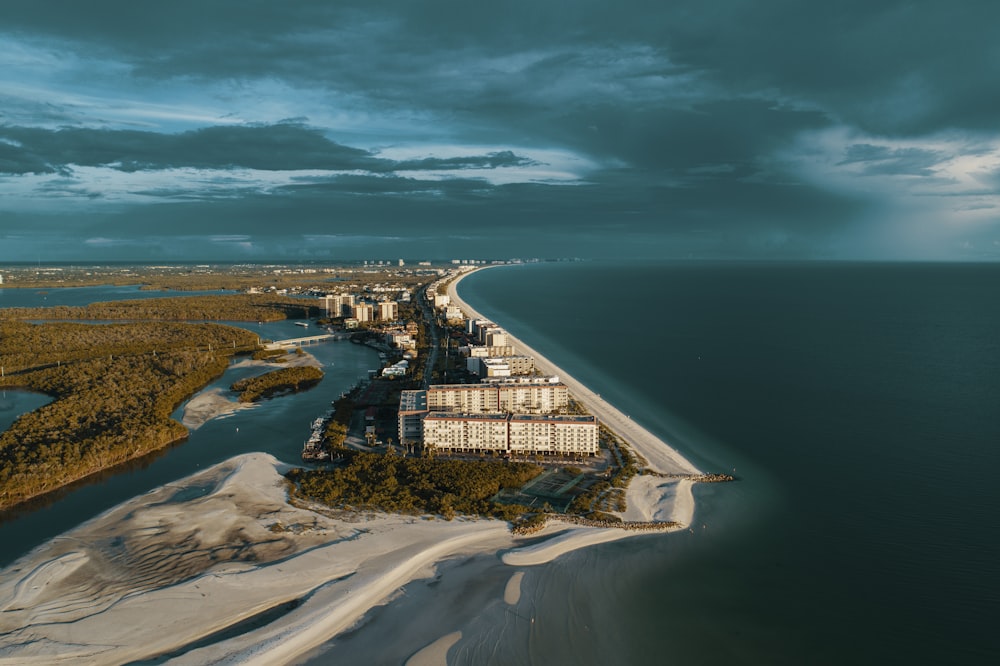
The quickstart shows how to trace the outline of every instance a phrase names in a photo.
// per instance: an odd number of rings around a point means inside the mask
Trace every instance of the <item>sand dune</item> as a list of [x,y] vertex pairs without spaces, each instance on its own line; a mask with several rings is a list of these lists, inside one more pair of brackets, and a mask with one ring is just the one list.
[[[240,456],[131,500],[36,549],[0,573],[0,664],[120,663],[160,657],[174,664],[242,663],[263,664],[287,663],[356,624],[374,606],[390,601],[407,582],[432,575],[437,563],[464,553],[503,553],[502,561],[515,566],[539,565],[574,549],[647,532],[569,525],[554,520],[525,547],[501,521],[462,519],[449,522],[428,517],[340,514],[289,505],[282,473],[288,467],[269,455],[259,453]],[[664,473],[696,473],[690,462],[519,341],[519,350],[534,356],[542,371],[560,375],[578,400],[627,440],[654,468]],[[640,475],[628,490],[625,520],[691,522],[694,510],[691,482]],[[458,632],[443,636],[412,656],[412,663],[444,663],[447,652],[462,636]],[[191,409],[195,419],[213,418],[228,408],[224,396],[207,394]],[[521,572],[513,574],[503,595],[508,604],[518,602]],[[232,629],[247,620],[259,620],[259,628]]]

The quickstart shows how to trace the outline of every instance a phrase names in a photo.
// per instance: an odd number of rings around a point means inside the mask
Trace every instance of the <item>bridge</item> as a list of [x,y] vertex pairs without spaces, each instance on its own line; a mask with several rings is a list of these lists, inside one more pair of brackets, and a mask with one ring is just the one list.
[[326,334],[322,335],[311,336],[273,341],[264,345],[264,348],[270,350],[291,348],[303,346],[331,340],[341,339],[343,336],[336,334]]

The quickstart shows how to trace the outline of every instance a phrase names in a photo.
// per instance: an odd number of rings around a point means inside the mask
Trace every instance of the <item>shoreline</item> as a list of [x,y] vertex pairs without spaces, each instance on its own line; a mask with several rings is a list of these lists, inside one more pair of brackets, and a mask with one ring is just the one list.
[[[579,548],[621,539],[687,529],[695,516],[691,480],[647,475],[634,477],[626,492],[628,510],[618,514],[624,521],[674,523],[665,529],[652,531],[578,525],[555,518],[528,539],[512,534],[506,521],[461,517],[449,522],[434,516],[319,511],[289,503],[283,474],[290,466],[265,453],[246,453],[122,503],[42,545],[0,571],[0,664],[120,663],[158,658],[170,664],[235,663],[266,664],[291,662],[359,624],[375,607],[392,602],[410,582],[434,576],[440,563],[469,555],[492,555],[511,568],[511,581],[499,597],[509,606],[517,602],[524,567],[541,565]],[[648,467],[664,474],[694,475],[699,470],[663,442],[638,426],[623,431],[615,424],[625,416],[515,337],[517,347],[562,379],[580,401],[648,461]],[[411,656],[414,663],[441,663],[470,621],[468,616],[445,612],[439,617],[440,637]],[[271,620],[228,638],[225,633],[241,623],[265,616]],[[409,586],[404,592],[433,604],[431,587]],[[218,396],[206,396],[205,415],[225,407]],[[474,316],[480,314],[453,295],[458,305]]]
[[[571,395],[602,423],[608,427],[646,461],[645,467],[663,474],[698,475],[703,473],[675,449],[637,423],[564,370],[556,365],[505,328],[506,333],[519,353],[533,357],[536,368],[544,375],[556,375],[568,388]],[[452,302],[458,305],[469,318],[491,319],[476,310],[458,295],[457,286],[467,275],[496,266],[484,266],[460,274],[448,283],[447,292]]]

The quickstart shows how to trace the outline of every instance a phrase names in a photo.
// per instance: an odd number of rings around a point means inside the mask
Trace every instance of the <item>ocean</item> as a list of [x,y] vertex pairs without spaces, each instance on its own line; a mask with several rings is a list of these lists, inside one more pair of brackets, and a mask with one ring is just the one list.
[[[441,566],[435,578],[410,583],[390,605],[371,611],[363,624],[304,658],[303,663],[394,663],[444,634],[461,629],[463,637],[450,653],[452,664],[692,664],[995,663],[1000,651],[993,620],[1000,611],[1000,491],[992,476],[1000,460],[1000,265],[814,263],[810,264],[572,262],[494,268],[468,276],[458,289],[466,299],[675,447],[703,470],[735,473],[738,482],[696,486],[697,510],[691,531],[633,538],[570,553],[549,564],[525,569],[521,601],[511,608],[500,600],[512,570],[493,556],[458,558]],[[329,374],[318,388],[207,424],[161,456],[95,484],[84,484],[45,506],[22,512],[0,526],[1,563],[119,502],[241,452],[261,449],[294,461],[311,422],[337,394],[378,363],[373,351],[333,342],[315,347]],[[11,412],[33,404],[24,396],[8,399]],[[433,594],[406,594],[414,586],[426,587]]]
[[738,483],[696,486],[697,510],[692,532],[627,540],[572,553],[525,578],[525,594],[534,598],[537,619],[529,632],[530,653],[513,649],[481,661],[493,646],[465,647],[463,663],[507,663],[504,654],[526,663],[731,664],[994,663],[1000,655],[995,619],[1000,613],[1000,486],[993,479],[1000,455],[1000,265],[797,263],[582,263],[539,264],[489,269],[465,278],[458,290],[467,300],[677,448],[704,471],[735,472]]

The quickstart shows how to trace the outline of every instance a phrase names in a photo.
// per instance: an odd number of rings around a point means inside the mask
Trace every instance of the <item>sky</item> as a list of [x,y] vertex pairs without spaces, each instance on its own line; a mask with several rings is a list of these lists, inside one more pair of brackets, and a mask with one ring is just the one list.
[[1000,260],[1000,3],[989,1],[622,0],[529,2],[173,0],[166,2],[46,0],[5,0],[0,6],[0,261],[225,261],[554,257],[674,259]]

